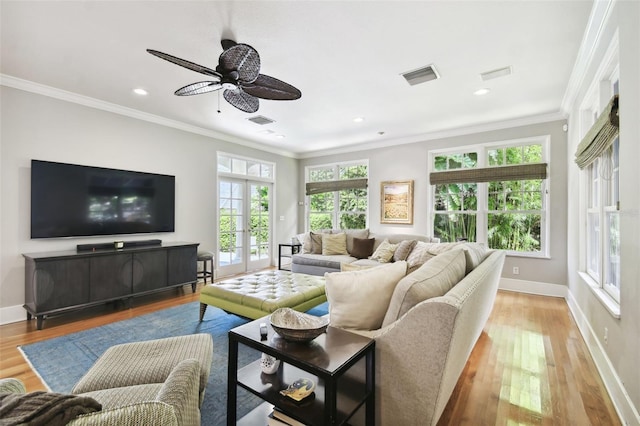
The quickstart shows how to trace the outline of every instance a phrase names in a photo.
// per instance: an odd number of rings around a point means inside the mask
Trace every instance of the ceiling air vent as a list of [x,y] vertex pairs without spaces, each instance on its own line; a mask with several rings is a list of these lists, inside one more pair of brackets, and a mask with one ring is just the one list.
[[271,124],[272,123],[276,121],[263,116],[253,116],[255,117],[248,118],[248,120],[256,124],[261,125]]
[[433,64],[412,71],[406,72],[401,74],[411,86],[415,85],[429,81],[437,79],[440,77]]
[[506,67],[482,73],[480,75],[483,81],[485,81],[505,76],[510,75],[512,72],[511,66],[507,66],[509,67]]

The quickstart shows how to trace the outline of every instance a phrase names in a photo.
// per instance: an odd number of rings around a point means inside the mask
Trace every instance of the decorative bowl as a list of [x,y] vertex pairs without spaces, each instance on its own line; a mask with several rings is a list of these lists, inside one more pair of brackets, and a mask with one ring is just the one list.
[[287,341],[300,342],[307,342],[311,341],[326,331],[329,321],[328,317],[318,317],[296,311],[290,308],[279,308],[270,315],[270,322],[274,330]]

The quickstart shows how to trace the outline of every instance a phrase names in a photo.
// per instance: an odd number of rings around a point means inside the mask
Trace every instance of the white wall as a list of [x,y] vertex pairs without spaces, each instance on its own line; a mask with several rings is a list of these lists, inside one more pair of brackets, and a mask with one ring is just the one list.
[[[524,138],[533,136],[550,135],[550,206],[551,212],[550,245],[550,259],[515,257],[507,257],[502,277],[520,281],[522,291],[537,293],[541,292],[535,284],[546,284],[545,288],[563,286],[551,291],[563,295],[566,288],[566,231],[567,221],[566,214],[567,202],[566,179],[566,133],[562,130],[565,120],[544,123],[433,140],[417,143],[407,144],[302,160],[299,169],[299,180],[304,182],[305,166],[332,163],[348,160],[369,159],[369,227],[373,232],[382,233],[396,232],[426,234],[428,225],[428,177],[431,170],[428,164],[428,154],[429,150]],[[380,182],[391,180],[414,180],[414,225],[392,225],[380,224]],[[304,227],[304,207],[300,207],[298,223]],[[303,185],[300,185],[299,200],[305,200]],[[520,274],[516,276],[511,273],[513,266],[519,266]]]
[[[182,241],[199,242],[202,248],[214,249],[216,242],[216,154],[218,150],[276,163],[275,226],[275,243],[289,240],[295,232],[295,194],[297,190],[297,160],[265,152],[117,114],[3,86],[0,87],[2,99],[0,144],[1,173],[0,212],[0,323],[24,319],[24,260],[20,254],[27,253],[72,249],[79,243],[112,242],[114,237],[30,240],[30,160],[35,159],[176,175],[176,233],[147,234],[117,237],[123,241],[156,238],[166,241]],[[276,220],[285,215],[285,221]]]
[[[568,262],[569,304],[618,410],[627,424],[640,424],[640,370],[637,365],[640,348],[640,193],[638,189],[640,182],[640,94],[640,2],[618,1],[601,31],[586,72],[571,108],[569,120],[568,169],[568,188],[571,196],[568,208],[569,221],[568,234]],[[621,285],[620,319],[615,318],[580,276],[579,272],[583,267],[585,240],[584,195],[581,199],[581,179],[586,178],[572,161],[579,141],[580,106],[617,29],[619,33],[620,84],[620,143]],[[604,328],[608,328],[608,341],[604,340]]]

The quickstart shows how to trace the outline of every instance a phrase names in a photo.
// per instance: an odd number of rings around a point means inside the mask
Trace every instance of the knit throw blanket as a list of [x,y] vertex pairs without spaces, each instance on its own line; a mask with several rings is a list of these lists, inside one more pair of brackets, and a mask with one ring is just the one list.
[[102,410],[101,404],[89,397],[41,391],[37,391],[26,394],[14,394],[6,393],[0,394],[0,425],[7,426],[26,424],[33,426],[63,426],[80,415]]

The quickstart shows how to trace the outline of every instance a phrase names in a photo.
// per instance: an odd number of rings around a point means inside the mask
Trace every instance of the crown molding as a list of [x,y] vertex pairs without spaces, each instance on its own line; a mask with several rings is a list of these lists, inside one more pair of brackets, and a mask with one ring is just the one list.
[[595,0],[593,4],[587,25],[578,53],[561,105],[562,112],[568,115],[571,110],[580,89],[583,85],[588,71],[589,65],[592,63],[596,49],[601,41],[602,33],[612,16],[612,11],[617,0]]
[[291,158],[296,158],[292,152],[268,147],[223,133],[195,126],[179,121],[148,113],[86,96],[4,74],[0,74],[0,85],[65,101],[145,121],[222,141],[244,146],[254,149]]
[[493,131],[525,126],[561,120],[565,120],[568,116],[561,111],[557,111],[548,113],[529,116],[508,120],[498,121],[463,127],[453,128],[435,132],[421,134],[408,137],[375,142],[365,142],[345,147],[300,153],[295,157],[298,159],[306,159],[324,156],[349,153],[368,150],[421,142]]

